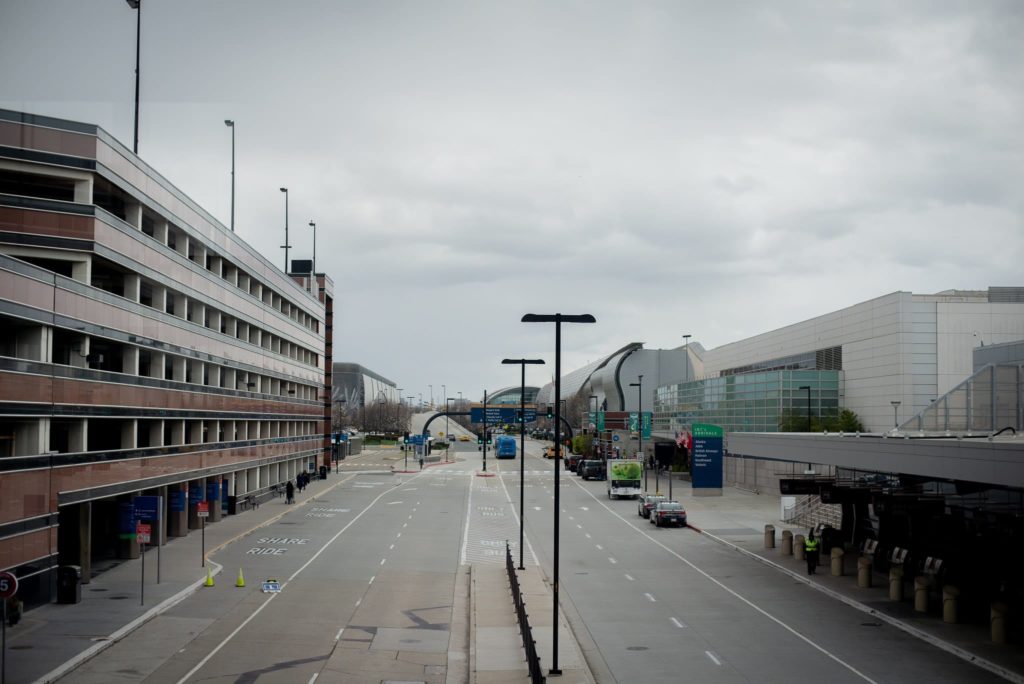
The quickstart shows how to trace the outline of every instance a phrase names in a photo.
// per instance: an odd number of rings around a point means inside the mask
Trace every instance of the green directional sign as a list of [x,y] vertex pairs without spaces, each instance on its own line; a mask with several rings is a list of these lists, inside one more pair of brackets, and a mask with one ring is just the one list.
[[598,412],[596,422],[596,429],[600,431],[605,431],[605,412]]

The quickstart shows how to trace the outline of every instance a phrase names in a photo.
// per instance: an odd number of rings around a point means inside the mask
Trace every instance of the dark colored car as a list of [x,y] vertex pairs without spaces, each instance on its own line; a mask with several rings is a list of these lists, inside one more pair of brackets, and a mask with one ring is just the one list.
[[602,480],[606,479],[606,469],[605,462],[601,460],[585,460],[580,462],[579,468],[582,479],[587,480],[591,479]]
[[665,501],[667,497],[660,494],[646,493],[639,496],[638,501],[638,515],[645,518],[650,518],[651,512],[655,505],[660,502]]
[[578,472],[578,469],[581,462],[581,456],[577,454],[568,454],[564,459],[565,467],[569,470],[573,472]]
[[658,502],[650,514],[650,521],[658,527],[665,525],[673,525],[686,526],[687,518],[685,508],[679,503],[675,501],[662,501]]

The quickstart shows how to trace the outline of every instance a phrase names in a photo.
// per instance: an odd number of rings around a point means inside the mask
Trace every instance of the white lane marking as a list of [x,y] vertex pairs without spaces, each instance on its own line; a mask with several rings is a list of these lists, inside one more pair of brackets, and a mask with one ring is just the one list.
[[630,581],[635,581],[635,578],[628,574],[625,574],[626,579]]
[[410,520],[414,517],[410,514],[408,517],[409,521]]
[[418,488],[405,488],[404,491],[417,491]]
[[[264,602],[255,610],[233,631],[226,637],[207,655],[181,678],[175,684],[183,684],[203,667],[273,600],[282,594],[276,592],[268,595]],[[332,537],[281,585],[282,590],[320,556],[331,544],[354,524],[382,498],[390,491],[386,490],[376,497],[361,511]],[[416,474],[414,478],[422,475]]]
[[309,684],[313,684],[318,677],[318,673],[313,673],[308,683]]
[[370,584],[371,586],[375,579],[375,574],[373,577],[372,575],[369,581],[368,584]]
[[574,521],[576,519],[572,516],[569,516],[570,521]]
[[582,525],[581,524],[577,524],[576,526],[578,529],[582,529]]
[[402,533],[401,532],[397,533],[397,534],[396,538],[400,538],[402,535]]
[[595,502],[632,529],[646,538],[687,565],[692,569],[757,612],[761,614],[813,648],[866,681],[876,684],[878,683],[854,667],[770,613],[754,603],[712,576],[678,553],[674,551],[642,529],[634,525],[628,520],[608,506],[578,482],[574,482],[579,488],[592,498]]
[[589,511],[589,508],[584,506],[580,507],[582,511]]
[[361,598],[356,600],[355,606],[358,607],[361,605]]
[[596,548],[599,550],[603,550],[603,546],[599,544],[595,544]]
[[713,653],[709,651],[705,651],[705,653],[715,664],[720,666],[722,664],[721,663],[718,659]]
[[385,505],[393,505],[405,503],[401,501],[392,501],[390,502],[389,502]]
[[608,560],[613,564],[617,564],[617,560],[615,558],[611,557],[609,557]]
[[533,509],[536,511],[541,511],[542,509],[542,508],[538,506],[534,506]]
[[402,527],[405,528],[407,527],[407,523],[403,523]]
[[418,501],[416,503],[417,506],[421,504],[420,503],[422,502]]
[[472,509],[472,502],[473,484],[477,478],[473,476],[470,480],[468,496],[467,497],[467,507],[464,525],[462,543],[460,555],[460,564],[466,564],[468,541],[468,533],[470,520]]
[[655,598],[652,594],[648,593],[644,593],[645,597],[651,602],[657,602]]
[[670,620],[676,627],[681,628],[686,628],[685,624],[681,623],[677,618],[671,616]]
[[592,538],[590,534],[589,533],[585,533],[585,537],[588,539]]
[[[506,501],[509,505],[516,523],[519,524],[520,518],[517,511],[504,480],[504,475],[499,476],[499,480],[505,493]],[[535,565],[539,565],[539,561],[530,541],[524,531],[524,542],[529,551]]]
[[382,558],[380,565],[384,565],[386,561],[386,558]]
[[395,546],[395,544],[391,544],[389,548],[389,550],[393,550]]
[[344,628],[341,628],[337,633],[334,640],[336,641],[336,642],[340,640],[341,637],[344,630]]

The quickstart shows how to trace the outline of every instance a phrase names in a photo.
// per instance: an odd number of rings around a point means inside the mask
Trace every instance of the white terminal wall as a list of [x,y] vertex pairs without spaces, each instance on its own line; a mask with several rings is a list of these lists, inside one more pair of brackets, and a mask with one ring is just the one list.
[[892,428],[894,420],[892,401],[901,402],[896,412],[900,423],[914,415],[961,382],[972,372],[972,349],[977,345],[1011,341],[1024,338],[1024,303],[989,303],[986,296],[944,295],[917,295],[907,292],[895,292],[821,316],[707,351],[704,358],[705,375],[716,376],[725,369],[835,346],[842,346],[845,395],[840,397],[841,405],[856,412],[870,432]]

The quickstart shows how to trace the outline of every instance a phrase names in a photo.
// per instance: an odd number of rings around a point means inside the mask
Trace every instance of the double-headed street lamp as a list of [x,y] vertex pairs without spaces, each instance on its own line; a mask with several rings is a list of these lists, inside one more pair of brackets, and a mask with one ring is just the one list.
[[537,365],[546,363],[541,359],[502,359],[502,365],[513,365],[517,364],[521,366],[520,425],[520,519],[519,558],[519,569],[524,570],[523,554],[524,538],[523,528],[525,515],[524,500],[525,454],[525,365]]
[[[554,534],[553,575],[553,626],[552,667],[548,673],[552,675],[560,675],[561,671],[558,667],[558,644],[559,606],[558,602],[559,584],[559,522],[560,504],[559,487],[560,479],[559,464],[561,457],[561,440],[556,438],[554,460]],[[555,372],[554,403],[556,434],[560,426],[561,415],[560,410],[560,363],[561,323],[595,323],[596,320],[592,314],[568,315],[558,313],[551,315],[525,314],[520,321],[530,323],[555,322]]]
[[[643,449],[643,423],[642,400],[642,381],[643,375],[639,374],[637,383],[630,383],[630,387],[638,387],[638,427],[639,451],[644,468],[645,478],[645,493],[648,489],[648,472],[647,461]],[[657,471],[656,472],[656,494],[658,490]]]

